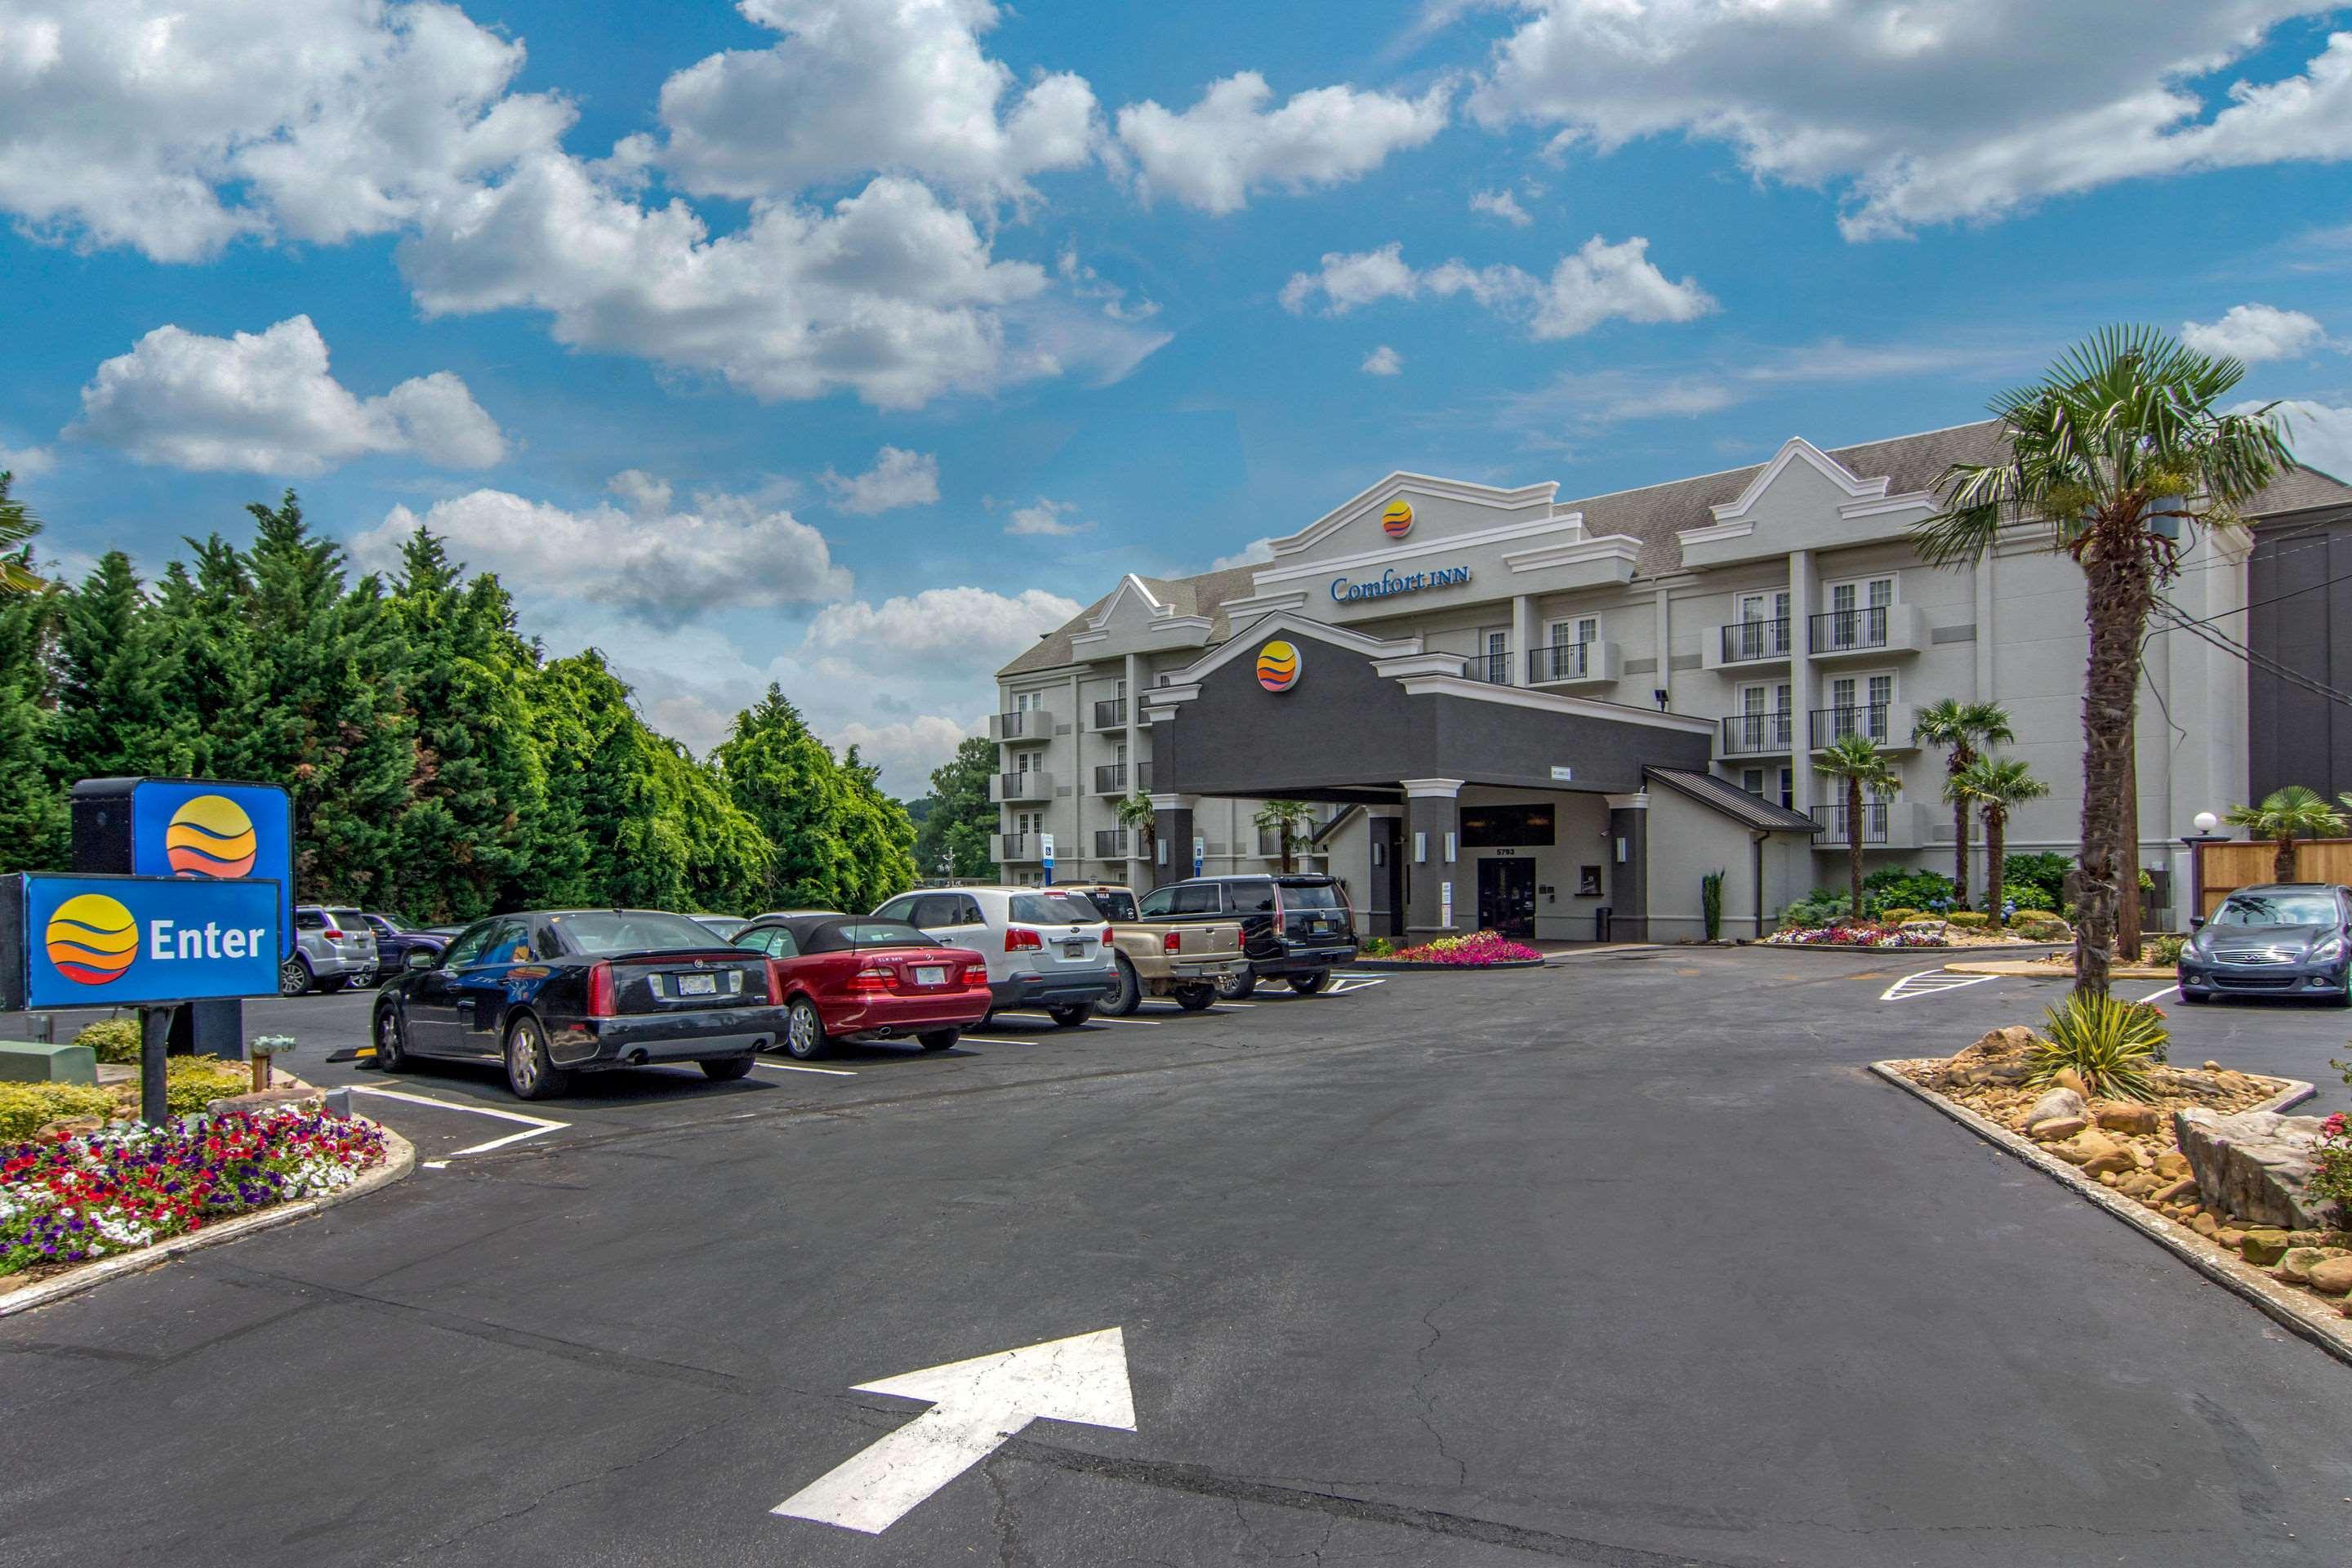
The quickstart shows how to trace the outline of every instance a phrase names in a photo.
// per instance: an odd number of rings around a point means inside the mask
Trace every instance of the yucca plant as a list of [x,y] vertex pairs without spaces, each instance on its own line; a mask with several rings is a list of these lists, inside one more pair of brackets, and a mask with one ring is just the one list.
[[2062,1007],[2048,1008],[2043,1032],[2028,1050],[2031,1083],[2046,1083],[2062,1068],[2073,1068],[2093,1096],[2144,1101],[2157,1098],[2147,1070],[2165,1062],[2168,1036],[2158,1009],[2105,994],[2075,992]]

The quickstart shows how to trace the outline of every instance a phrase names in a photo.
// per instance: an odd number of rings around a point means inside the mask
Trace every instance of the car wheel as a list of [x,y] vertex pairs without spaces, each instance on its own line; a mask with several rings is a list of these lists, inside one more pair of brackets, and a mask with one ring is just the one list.
[[961,1031],[956,1028],[921,1032],[917,1037],[921,1048],[928,1052],[944,1051],[955,1046],[961,1038]]
[[755,1059],[751,1054],[724,1058],[700,1059],[698,1065],[707,1077],[715,1081],[731,1081],[744,1078],[751,1070]]
[[1054,1023],[1060,1027],[1068,1028],[1083,1026],[1092,1018],[1096,1011],[1094,1004],[1078,1005],[1049,1007],[1047,1011]]
[[1254,994],[1257,983],[1254,970],[1245,968],[1237,974],[1230,974],[1220,978],[1216,984],[1216,994],[1224,1000],[1234,1001],[1245,999]]
[[786,1054],[799,1060],[815,1059],[827,1054],[830,1045],[816,1007],[805,996],[794,1000],[789,1006],[783,1046]]
[[1201,1012],[1212,1006],[1217,999],[1216,988],[1213,984],[1185,985],[1171,994],[1181,1009],[1190,1012]]
[[412,1064],[412,1058],[405,1049],[402,1026],[396,1006],[379,1006],[374,1022],[374,1063],[380,1069],[389,1072],[403,1072]]
[[1318,971],[1310,973],[1294,974],[1288,977],[1288,983],[1295,993],[1304,995],[1315,994],[1324,990],[1329,983],[1330,975],[1328,971]]
[[1139,1007],[1142,994],[1139,978],[1130,962],[1123,953],[1115,957],[1115,965],[1118,985],[1098,1005],[1100,1012],[1112,1016],[1124,1017],[1134,1013]]
[[279,977],[279,992],[281,996],[293,997],[306,994],[312,988],[312,977],[307,963],[299,956],[287,958],[281,964]]
[[506,1039],[505,1060],[510,1089],[520,1100],[537,1100],[556,1098],[568,1090],[571,1074],[554,1067],[546,1051],[543,1031],[537,1020],[527,1016],[516,1020],[509,1027]]

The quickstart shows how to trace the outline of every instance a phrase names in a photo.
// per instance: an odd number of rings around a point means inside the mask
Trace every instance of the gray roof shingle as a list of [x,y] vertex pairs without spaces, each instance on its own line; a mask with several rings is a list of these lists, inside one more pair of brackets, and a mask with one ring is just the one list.
[[1652,765],[1644,769],[1644,776],[1757,829],[1813,833],[1820,826],[1809,816],[1748,793],[1729,781],[1704,772]]

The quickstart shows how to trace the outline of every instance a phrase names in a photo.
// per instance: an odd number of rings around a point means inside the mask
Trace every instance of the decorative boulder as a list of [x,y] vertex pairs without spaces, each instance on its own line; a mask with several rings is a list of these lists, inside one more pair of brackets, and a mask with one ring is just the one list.
[[2149,1104],[2111,1101],[2099,1104],[2093,1112],[2096,1124],[2105,1130],[2136,1135],[2152,1135],[2160,1131],[2161,1113],[2158,1108]]
[[2080,1115],[2063,1115],[2028,1123],[2027,1135],[2036,1142],[2057,1142],[2070,1140],[2091,1126],[2087,1119]]
[[2313,1289],[2324,1294],[2336,1295],[2352,1291],[2352,1257],[2336,1257],[2313,1265],[2309,1269],[2305,1282]]
[[2083,1117],[2085,1107],[2084,1098],[2070,1089],[2055,1088],[2043,1094],[2028,1111],[2025,1119],[2028,1126],[2065,1117]]
[[2255,1111],[2224,1115],[2198,1107],[2174,1111],[2176,1141],[2192,1170],[2202,1202],[2258,1225],[2290,1230],[2326,1229],[2332,1217],[2333,1203],[2306,1197],[2307,1184],[2316,1167],[2315,1149],[2321,1133],[2322,1119]]

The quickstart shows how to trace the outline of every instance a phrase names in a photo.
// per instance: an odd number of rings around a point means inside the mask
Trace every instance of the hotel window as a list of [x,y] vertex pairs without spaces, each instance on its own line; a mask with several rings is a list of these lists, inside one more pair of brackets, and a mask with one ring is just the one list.
[[1016,697],[1015,710],[1024,712],[1043,710],[1043,691],[1032,690],[1018,693]]
[[1742,770],[1742,788],[1752,795],[1777,801],[1784,809],[1792,807],[1793,795],[1791,769],[1784,766],[1774,768],[1751,767]]
[[1829,612],[1820,644],[1820,649],[1866,648],[1884,645],[1887,639],[1887,609],[1895,602],[1895,578],[1892,574],[1832,584],[1828,587]]
[[1783,656],[1789,653],[1789,618],[1791,596],[1786,589],[1769,593],[1740,594],[1736,600],[1736,629],[1729,637],[1731,647],[1726,656],[1727,659],[1757,659]]
[[1551,621],[1546,628],[1545,646],[1538,650],[1536,665],[1539,679],[1579,679],[1591,674],[1591,648],[1601,640],[1601,618],[1595,615]]

